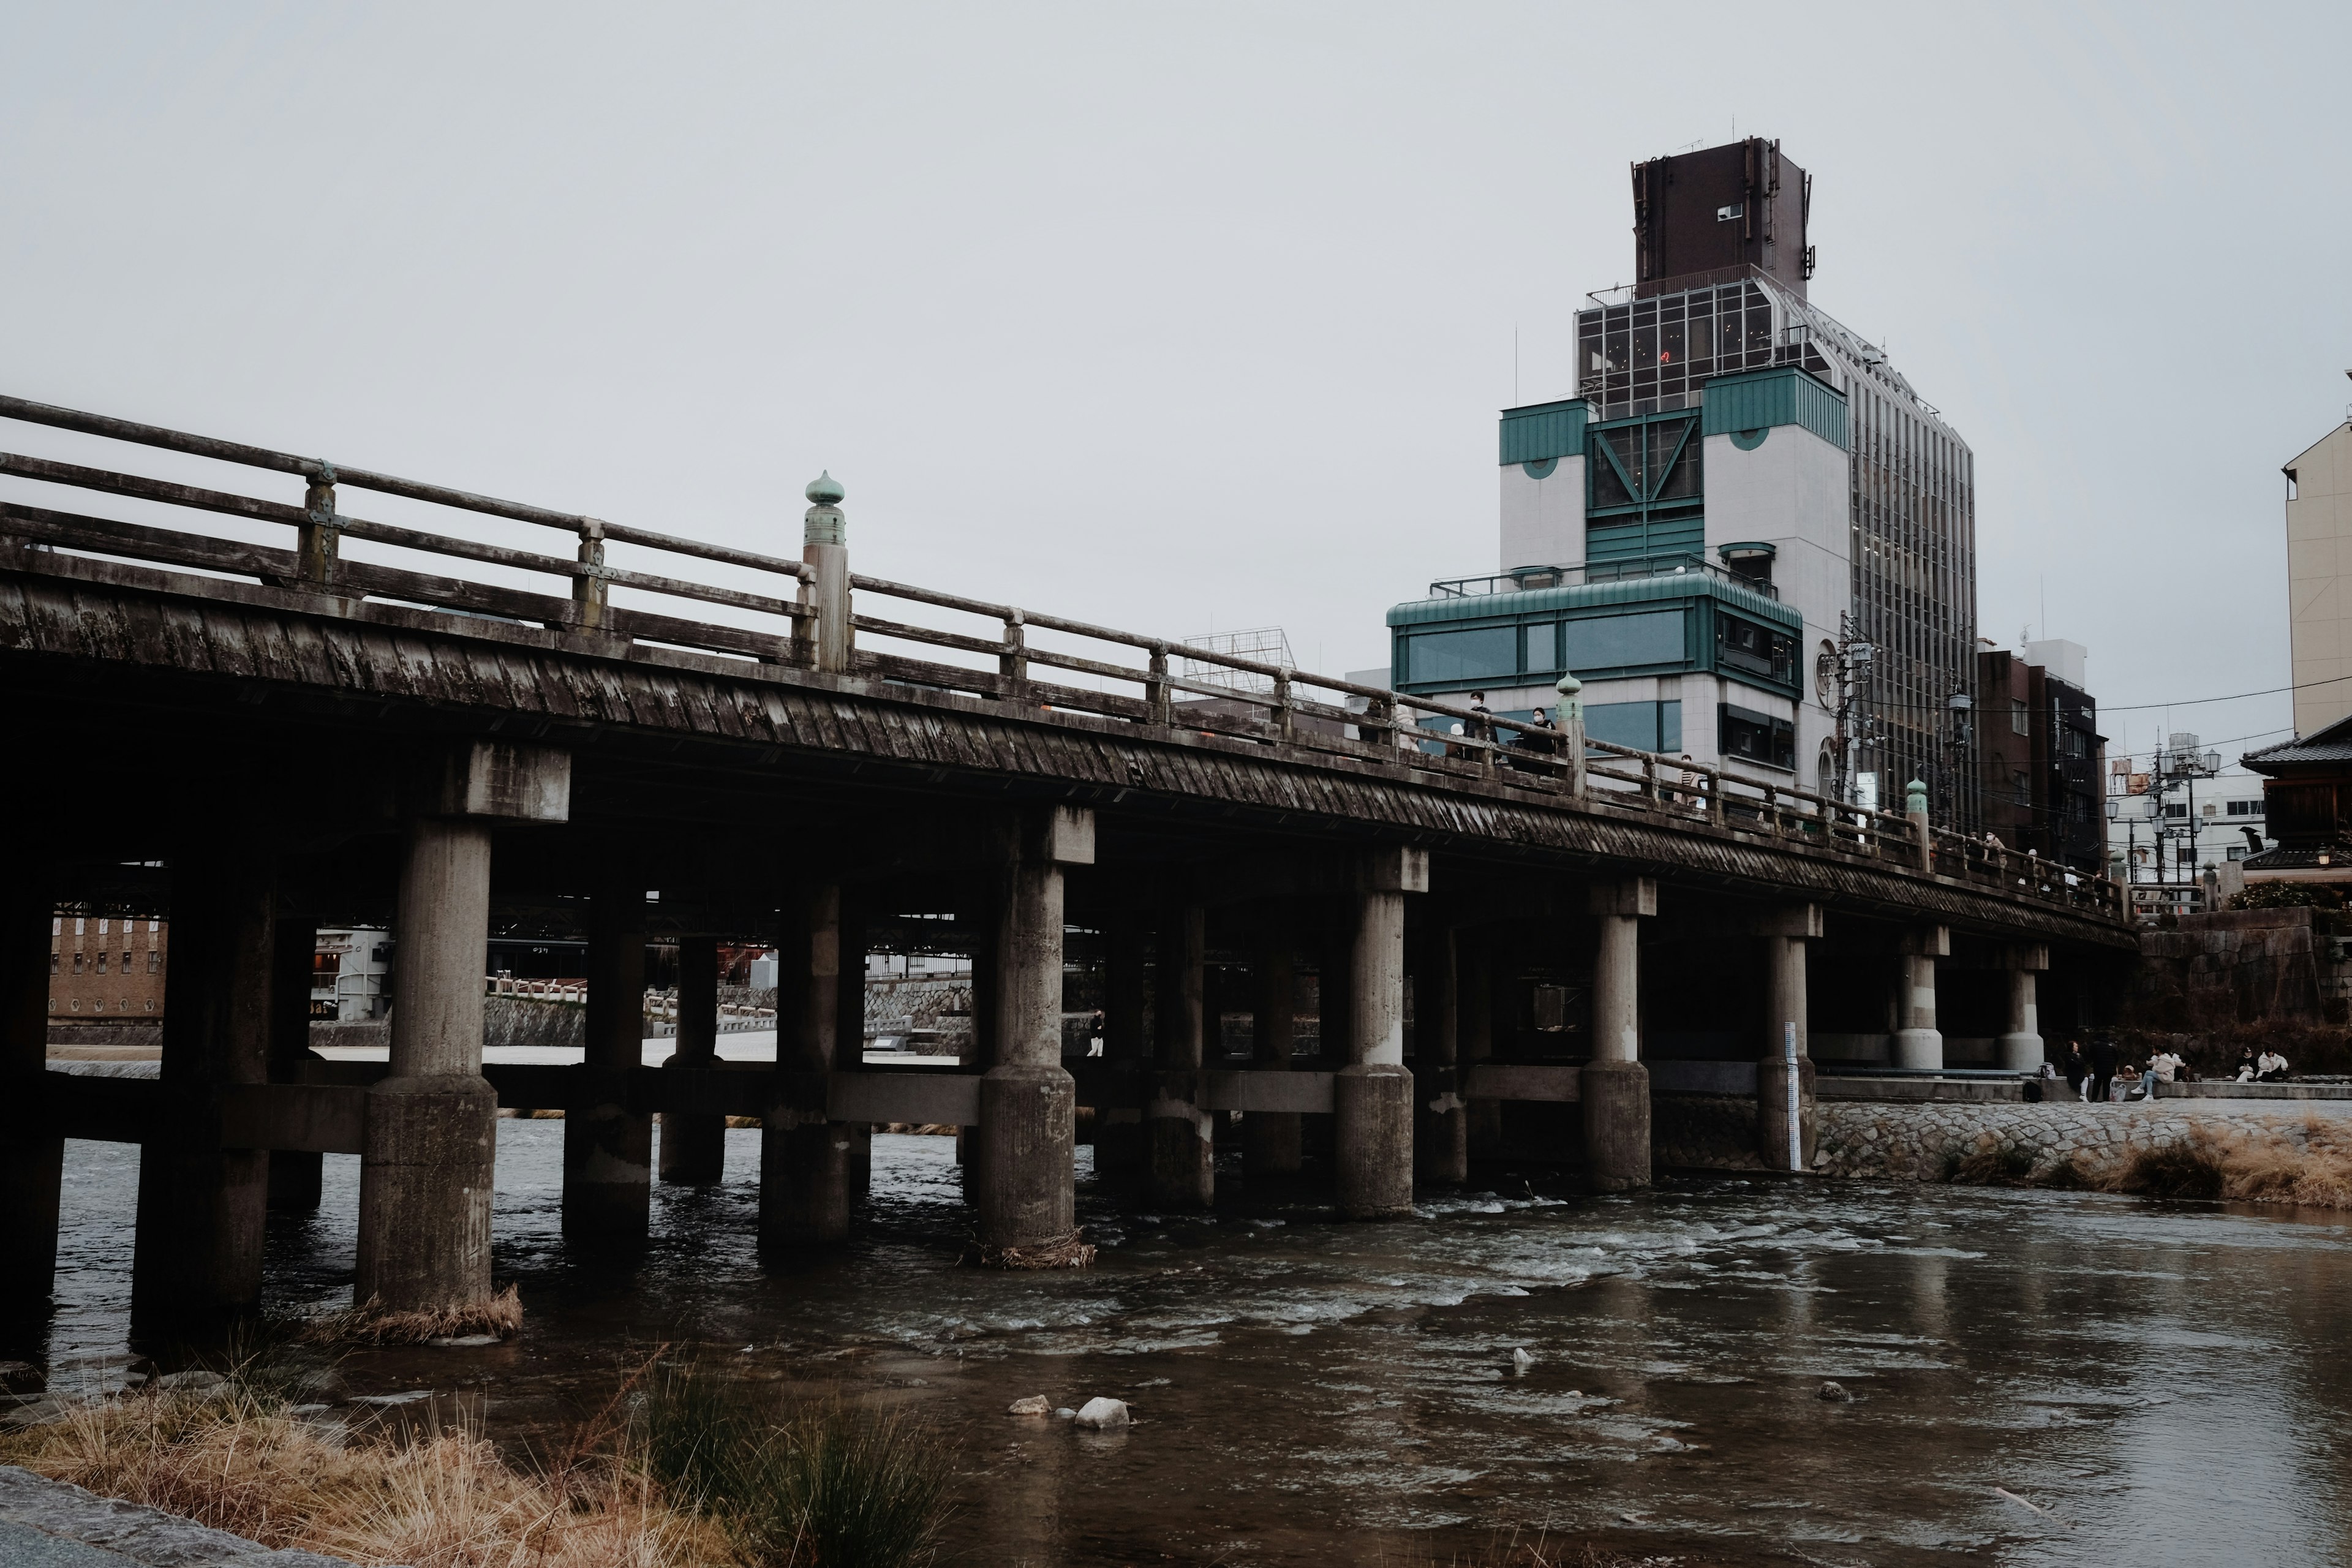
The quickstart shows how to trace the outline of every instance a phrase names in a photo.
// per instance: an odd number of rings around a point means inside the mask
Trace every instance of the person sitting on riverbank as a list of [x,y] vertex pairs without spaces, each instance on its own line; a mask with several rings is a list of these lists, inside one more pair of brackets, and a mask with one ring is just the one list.
[[2087,1100],[2088,1097],[2085,1086],[2088,1073],[2088,1064],[2084,1056],[2079,1041],[2070,1039],[2066,1042],[2065,1076],[2069,1088],[2080,1100]]
[[2254,1081],[2264,1083],[2284,1081],[2288,1075],[2288,1061],[2273,1049],[2266,1048],[2257,1059],[2257,1074]]
[[2142,1076],[2143,1087],[2142,1099],[2151,1100],[2158,1097],[2158,1084],[2177,1082],[2177,1075],[2185,1064],[2182,1058],[2165,1050],[2159,1050],[2150,1055],[2147,1069]]
[[2242,1047],[2234,1072],[2234,1081],[2243,1084],[2254,1082],[2260,1070],[2255,1055],[2251,1046]]

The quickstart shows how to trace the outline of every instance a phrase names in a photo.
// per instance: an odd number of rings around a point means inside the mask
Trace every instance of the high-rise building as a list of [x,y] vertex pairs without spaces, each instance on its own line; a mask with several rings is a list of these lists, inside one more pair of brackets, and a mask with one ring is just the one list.
[[2091,873],[2106,870],[2104,763],[2105,739],[2097,732],[2096,705],[2086,683],[2087,649],[2069,640],[2027,641],[2019,650],[1984,648],[1978,654],[1977,707],[1982,827],[2007,846]]
[[1433,584],[1430,598],[1392,609],[1392,681],[1407,693],[1487,692],[1490,708],[1517,716],[1551,702],[1550,686],[1564,668],[1583,680],[1589,732],[1601,740],[1680,754],[1853,801],[1899,805],[1906,781],[1925,780],[1938,820],[1972,831],[1979,816],[1972,722],[1975,634],[1974,461],[1968,447],[1875,347],[1808,301],[1810,178],[1765,140],[1751,140],[1634,165],[1636,281],[1578,310],[1576,395],[1503,411],[1500,570]]

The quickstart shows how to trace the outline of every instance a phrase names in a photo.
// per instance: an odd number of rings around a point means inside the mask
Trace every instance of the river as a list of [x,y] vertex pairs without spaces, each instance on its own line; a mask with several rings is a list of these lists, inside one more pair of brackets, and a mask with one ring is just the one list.
[[[1090,1271],[1010,1276],[953,1267],[967,1226],[948,1138],[877,1137],[873,1194],[851,1247],[764,1268],[753,1245],[758,1133],[730,1132],[730,1181],[709,1192],[656,1189],[651,1248],[634,1264],[569,1248],[559,1233],[561,1121],[501,1121],[496,1272],[522,1287],[527,1331],[497,1350],[365,1352],[343,1366],[355,1392],[471,1388],[494,1436],[527,1440],[606,1398],[616,1369],[656,1344],[698,1342],[751,1378],[910,1406],[950,1436],[959,1468],[958,1561],[995,1564],[1427,1563],[1546,1528],[1692,1562],[2082,1564],[2352,1562],[2352,1481],[2341,1452],[2352,1402],[2352,1229],[2340,1215],[2007,1189],[1677,1178],[1643,1195],[1590,1198],[1525,1184],[1426,1202],[1421,1220],[1375,1227],[1328,1223],[1304,1194],[1188,1219],[1119,1212],[1081,1165],[1081,1210],[1103,1252]],[[125,1362],[135,1146],[69,1142],[58,1309],[45,1347],[58,1386]],[[319,1215],[273,1217],[268,1249],[270,1306],[289,1310],[348,1300],[358,1162],[331,1156]],[[1073,1406],[1100,1394],[1129,1400],[1139,1424],[1106,1436],[1003,1411],[1031,1393]],[[1818,1397],[1829,1379],[1854,1395],[1841,1405]]]

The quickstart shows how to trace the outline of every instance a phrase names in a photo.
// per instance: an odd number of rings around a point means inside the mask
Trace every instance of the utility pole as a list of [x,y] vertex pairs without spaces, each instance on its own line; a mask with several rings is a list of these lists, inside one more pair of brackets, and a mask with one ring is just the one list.
[[1866,687],[1874,668],[1876,648],[1863,637],[1852,612],[1841,611],[1838,638],[1832,650],[1817,660],[1816,689],[1834,695],[1835,798],[1844,805],[1878,807],[1877,791],[1867,803],[1860,798],[1857,784],[1861,754],[1875,742],[1874,727],[1867,710]]

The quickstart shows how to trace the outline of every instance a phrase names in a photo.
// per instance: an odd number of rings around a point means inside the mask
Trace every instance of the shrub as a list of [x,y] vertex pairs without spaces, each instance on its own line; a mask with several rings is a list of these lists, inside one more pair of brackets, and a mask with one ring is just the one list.
[[2304,908],[2334,910],[2346,907],[2343,895],[2335,889],[2323,885],[2292,882],[2263,882],[2252,885],[2231,896],[2227,907],[2235,910],[2262,910]]
[[2171,1142],[2132,1152],[2116,1181],[2116,1190],[2159,1197],[2209,1199],[2222,1196],[2226,1175],[2220,1151],[2202,1134],[2194,1134]]

